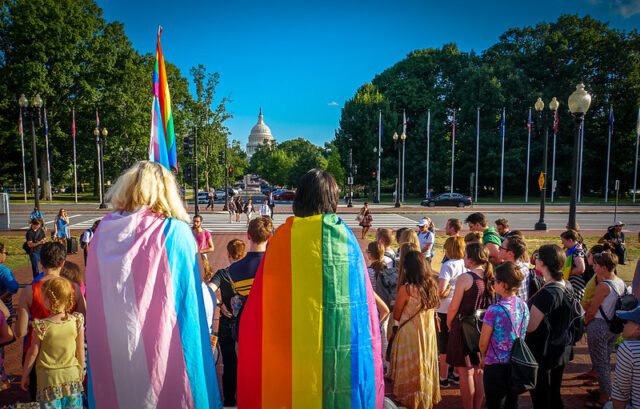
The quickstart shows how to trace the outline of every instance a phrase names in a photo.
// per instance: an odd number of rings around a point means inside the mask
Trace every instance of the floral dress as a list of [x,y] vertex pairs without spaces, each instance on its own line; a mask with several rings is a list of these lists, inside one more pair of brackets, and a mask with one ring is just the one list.
[[62,322],[56,322],[49,319],[35,319],[32,324],[34,333],[40,340],[40,351],[36,360],[37,386],[37,399],[42,408],[82,408],[82,394],[83,390],[82,379],[83,370],[76,356],[76,341],[78,332],[83,330],[84,318],[81,313],[74,313]]

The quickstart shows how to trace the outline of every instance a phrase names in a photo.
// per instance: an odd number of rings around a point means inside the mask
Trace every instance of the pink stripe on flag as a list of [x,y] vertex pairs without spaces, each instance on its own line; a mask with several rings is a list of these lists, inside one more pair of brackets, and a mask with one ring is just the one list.
[[[183,356],[183,350],[177,320],[173,286],[171,277],[174,272],[170,272],[167,256],[164,250],[164,220],[158,218],[152,221],[152,225],[139,224],[136,236],[140,237],[149,231],[153,231],[146,241],[138,240],[130,250],[130,254],[135,254],[131,268],[135,272],[134,281],[142,339],[147,363],[156,363],[155,368],[150,364],[149,371],[150,386],[155,396],[156,408],[174,409],[179,401],[179,407],[187,409],[195,407]],[[150,268],[148,260],[158,260],[158,264]],[[151,221],[148,217],[144,221]]]
[[[102,296],[100,274],[98,270],[97,252],[89,252],[86,271],[86,296],[92,301],[87,304],[87,315],[92,318],[87,321],[87,342],[89,346],[90,368],[93,385],[93,393],[97,408],[119,409],[111,357],[106,330],[106,312],[104,308],[104,301]],[[96,234],[92,240],[94,248],[102,248],[99,234]],[[107,215],[103,220],[108,220],[111,215]]]
[[363,272],[366,289],[367,303],[369,312],[371,339],[372,337],[373,343],[372,347],[374,362],[375,384],[379,387],[376,391],[376,407],[382,408],[384,403],[384,390],[383,369],[381,345],[380,338],[381,336],[379,328],[380,324],[378,320],[379,315],[377,309],[373,289],[366,269],[366,264],[363,255],[361,254],[362,259],[362,264],[365,268]]

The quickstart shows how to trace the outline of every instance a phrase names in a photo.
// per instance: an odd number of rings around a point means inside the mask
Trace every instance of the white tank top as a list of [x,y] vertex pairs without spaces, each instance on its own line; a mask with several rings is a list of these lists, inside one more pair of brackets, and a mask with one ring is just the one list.
[[[615,312],[615,307],[618,297],[624,294],[625,288],[625,284],[623,280],[619,278],[608,280],[604,280],[605,283],[609,285],[610,292],[601,303],[602,310],[604,311],[608,320],[612,319]],[[603,319],[602,315],[599,308],[594,318],[599,318]]]

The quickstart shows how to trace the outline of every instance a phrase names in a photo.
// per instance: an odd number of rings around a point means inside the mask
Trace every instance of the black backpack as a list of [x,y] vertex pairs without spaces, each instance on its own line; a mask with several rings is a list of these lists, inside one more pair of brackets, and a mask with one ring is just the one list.
[[506,313],[506,315],[510,322],[516,336],[511,349],[511,354],[509,364],[509,375],[508,386],[513,393],[520,394],[535,388],[538,369],[538,364],[525,341],[524,337],[520,336],[524,322],[524,315],[521,323],[518,329],[512,323],[509,311],[502,304],[498,304]]
[[559,288],[563,291],[563,298],[562,305],[568,312],[566,319],[568,320],[568,324],[563,332],[555,338],[549,338],[549,344],[556,346],[571,346],[576,344],[582,337],[585,331],[585,325],[584,320],[585,316],[585,312],[580,302],[580,299],[574,293],[571,287],[561,287],[553,283],[548,285]]
[[395,302],[397,290],[398,269],[395,267],[384,269],[381,273],[377,273],[375,278],[376,280],[376,292],[381,299],[386,303],[389,308],[392,308]]
[[600,313],[609,326],[609,330],[614,334],[618,334],[622,333],[624,325],[624,321],[617,316],[615,312],[616,310],[628,311],[633,310],[638,305],[638,301],[634,295],[630,294],[626,285],[623,294],[618,294],[617,292],[608,280],[602,281],[609,286],[610,290],[614,292],[617,296],[613,317],[610,320],[606,315],[601,305],[599,308]]

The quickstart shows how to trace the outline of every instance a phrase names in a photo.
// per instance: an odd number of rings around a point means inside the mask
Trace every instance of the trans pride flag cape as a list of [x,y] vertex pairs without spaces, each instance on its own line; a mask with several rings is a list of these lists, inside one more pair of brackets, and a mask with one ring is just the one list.
[[359,245],[353,233],[336,214],[327,214],[303,218],[291,217],[278,229],[270,242],[262,263],[258,271],[241,318],[239,352],[237,397],[239,408],[379,408],[383,406],[384,390],[378,317],[373,292]]
[[133,213],[112,213],[103,218],[91,242],[87,267],[87,333],[89,377],[88,394],[91,408],[101,409],[186,408],[221,408],[216,375],[206,319],[195,241],[188,225],[180,220],[162,217],[145,208]]

